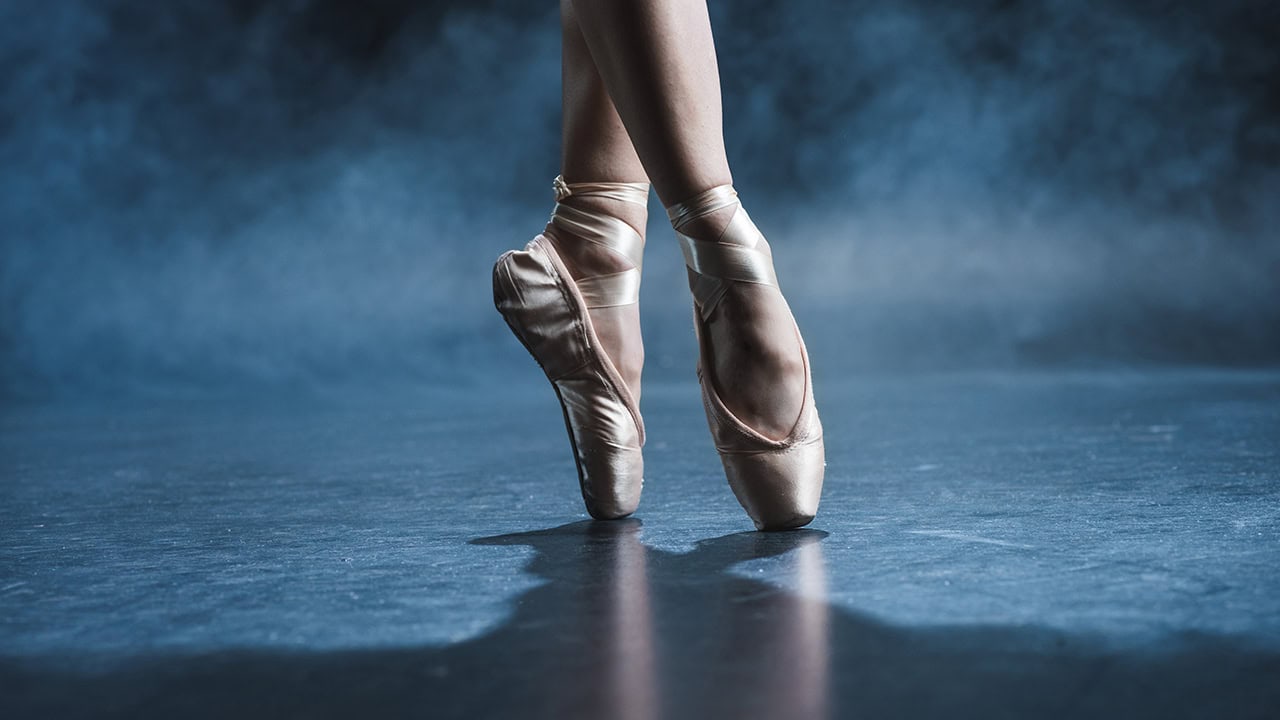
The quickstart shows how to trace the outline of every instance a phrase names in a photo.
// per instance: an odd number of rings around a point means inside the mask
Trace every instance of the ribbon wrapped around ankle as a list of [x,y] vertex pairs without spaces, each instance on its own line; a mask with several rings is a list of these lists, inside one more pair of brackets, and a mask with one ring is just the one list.
[[593,197],[631,203],[647,207],[650,186],[646,183],[615,183],[611,182],[591,183],[567,183],[559,174],[553,181],[553,189],[556,201],[561,202],[571,196],[576,195],[580,197]]
[[[702,317],[707,318],[722,298],[728,281],[746,282],[777,287],[778,283],[768,243],[748,215],[731,185],[720,185],[712,188],[688,200],[668,207],[667,212],[679,240],[686,265],[697,277],[691,289]],[[718,237],[710,240],[694,239],[680,230],[694,220],[734,205],[737,209]]]
[[633,267],[617,273],[579,278],[576,283],[588,308],[614,307],[638,303],[643,257],[644,239],[637,230],[624,221],[606,214],[565,205],[563,201],[570,197],[607,199],[647,207],[649,188],[648,183],[566,183],[560,175],[552,182],[557,204],[550,220],[551,226],[586,242],[590,242],[627,259]]

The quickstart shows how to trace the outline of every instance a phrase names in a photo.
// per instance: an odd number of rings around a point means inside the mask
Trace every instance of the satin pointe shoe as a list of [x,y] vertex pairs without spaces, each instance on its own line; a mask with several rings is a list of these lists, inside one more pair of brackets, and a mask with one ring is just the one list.
[[[602,198],[647,206],[649,185],[642,183],[566,183],[558,176],[555,183],[557,205],[546,229],[521,250],[504,253],[495,264],[493,278],[495,305],[509,326],[544,371],[559,398],[574,455],[582,494],[588,512],[596,519],[617,519],[632,514],[638,506],[643,482],[642,448],[646,434],[637,402],[600,343],[587,310],[638,303],[644,240],[634,228],[618,218],[565,205],[562,201],[571,195]],[[566,236],[595,244],[624,258],[631,267],[623,271],[573,280],[548,233],[558,240]]]
[[[759,530],[779,530],[800,527],[809,523],[817,512],[824,475],[825,459],[822,429],[814,401],[808,354],[794,320],[804,372],[804,393],[801,410],[792,430],[780,441],[769,438],[740,421],[724,404],[714,378],[710,376],[710,339],[706,324],[730,283],[753,283],[778,288],[768,243],[743,209],[732,186],[722,184],[687,201],[667,208],[688,268],[692,271],[691,289],[694,297],[694,322],[699,350],[698,375],[710,430],[732,491]],[[699,240],[680,232],[691,221],[729,207],[737,208],[722,234],[715,240]]]

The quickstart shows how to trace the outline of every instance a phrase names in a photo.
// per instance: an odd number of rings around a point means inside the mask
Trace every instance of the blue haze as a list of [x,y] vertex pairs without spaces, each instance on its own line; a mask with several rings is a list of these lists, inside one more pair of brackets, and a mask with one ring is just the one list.
[[[0,167],[0,389],[10,395],[238,386],[309,386],[372,382],[472,382],[528,362],[491,307],[488,270],[495,255],[537,233],[550,209],[559,140],[559,41],[555,7],[524,2],[335,2],[70,1],[0,5]],[[726,130],[737,186],[777,250],[780,273],[823,375],[877,369],[1029,366],[1274,365],[1280,361],[1280,98],[1274,3],[1083,2],[736,2],[712,2],[725,92]],[[690,377],[693,353],[679,255],[655,204],[643,296],[650,377]]]

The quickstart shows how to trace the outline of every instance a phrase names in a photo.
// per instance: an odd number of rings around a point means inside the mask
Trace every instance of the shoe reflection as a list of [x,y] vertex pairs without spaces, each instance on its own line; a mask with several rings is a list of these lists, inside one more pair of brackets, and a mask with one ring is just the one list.
[[582,635],[585,657],[584,672],[562,684],[547,684],[544,706],[557,708],[556,716],[584,715],[632,720],[648,720],[659,717],[659,690],[655,671],[653,613],[647,567],[646,549],[639,539],[641,526],[639,521],[628,519],[618,522],[588,523],[583,536],[583,552],[577,555],[572,581],[576,587],[575,597],[565,610],[580,623],[577,630]]
[[[707,684],[691,702],[705,717],[822,718],[829,716],[829,607],[827,603],[825,567],[819,542],[826,533],[804,530],[785,533],[742,533],[699,543],[694,553],[679,558],[689,573],[720,567],[717,598],[707,608],[719,615],[717,622],[707,628],[715,646],[694,657],[682,658],[693,672],[705,677]],[[725,572],[741,562],[777,556],[767,573],[777,584],[741,579]]]
[[[583,522],[552,529],[476,540],[477,544],[530,545],[537,551],[527,570],[549,581],[519,601],[514,619],[498,633],[511,652],[524,657],[524,662],[502,664],[514,676],[501,683],[509,692],[509,709],[552,713],[561,717],[605,717],[635,720],[673,716],[822,718],[828,715],[830,649],[825,570],[819,542],[826,534],[810,530],[777,534],[743,533],[702,541],[690,553],[676,554],[650,549],[641,542],[642,524],[638,519],[609,522]],[[770,557],[767,583],[729,573],[736,564]]]

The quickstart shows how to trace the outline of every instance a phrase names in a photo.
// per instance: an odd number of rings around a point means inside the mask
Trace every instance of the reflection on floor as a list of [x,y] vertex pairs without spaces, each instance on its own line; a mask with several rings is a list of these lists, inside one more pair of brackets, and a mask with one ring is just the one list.
[[551,394],[475,398],[458,389],[355,402],[348,398],[180,404],[10,407],[0,417],[0,716],[6,717],[721,717],[1277,717],[1280,705],[1280,374],[1184,373],[893,378],[827,387],[823,409],[829,444],[829,480],[822,513],[810,530],[755,534],[719,477],[692,386],[651,387],[645,410],[651,428],[646,496],[639,517],[605,524],[584,520]]

